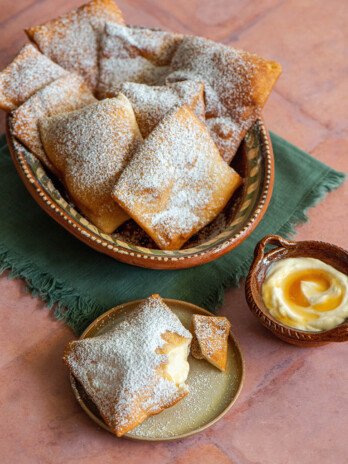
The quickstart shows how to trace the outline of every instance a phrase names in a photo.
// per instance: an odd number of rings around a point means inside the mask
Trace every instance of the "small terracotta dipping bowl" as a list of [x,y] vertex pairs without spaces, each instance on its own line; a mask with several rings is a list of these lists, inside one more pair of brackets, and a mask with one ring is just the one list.
[[[307,257],[319,259],[343,273],[348,275],[348,252],[343,249],[328,243],[317,241],[301,241],[297,242],[288,240],[276,235],[268,235],[261,240],[257,245],[254,252],[254,260],[250,269],[246,282],[245,292],[248,305],[253,314],[258,318],[261,323],[275,335],[284,341],[293,344],[301,346],[319,346],[331,342],[339,342],[348,341],[348,320],[336,327],[326,331],[316,332],[297,330],[282,323],[273,317],[264,304],[262,297],[262,286],[265,279],[269,266],[273,263],[282,259],[288,258]],[[276,248],[266,253],[265,250],[266,245],[275,245]]]

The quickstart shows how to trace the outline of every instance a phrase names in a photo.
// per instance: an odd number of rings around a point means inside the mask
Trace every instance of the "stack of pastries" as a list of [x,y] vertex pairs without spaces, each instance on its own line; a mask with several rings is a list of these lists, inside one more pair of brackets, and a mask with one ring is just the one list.
[[165,250],[179,250],[190,237],[211,222],[224,208],[243,180],[230,164],[244,136],[257,119],[281,71],[280,64],[266,60],[254,54],[216,43],[207,39],[136,26],[126,26],[121,12],[112,0],[93,0],[88,4],[39,26],[30,27],[26,32],[33,44],[26,44],[10,65],[0,73],[0,108],[10,113],[10,122],[13,135],[33,153],[62,183],[74,204],[84,216],[104,232],[110,234],[131,218],[148,234],[159,248]]

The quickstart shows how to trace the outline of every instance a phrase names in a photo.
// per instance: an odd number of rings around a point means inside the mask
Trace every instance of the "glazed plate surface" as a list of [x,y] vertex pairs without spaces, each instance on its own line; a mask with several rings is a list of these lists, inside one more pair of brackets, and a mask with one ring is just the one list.
[[90,222],[75,208],[61,184],[45,169],[36,157],[15,139],[11,132],[11,120],[9,116],[7,127],[7,138],[13,160],[23,182],[35,200],[46,212],[71,233],[91,247],[120,261],[139,266],[156,269],[176,269],[192,267],[214,260],[236,247],[249,236],[261,219],[267,209],[272,193],[274,173],[273,154],[269,135],[261,118],[257,121],[247,134],[231,164],[244,180],[243,184],[235,193],[223,211],[216,219],[188,241],[182,249],[171,251],[157,250],[147,236],[133,221],[129,221],[112,235],[104,233]]
[[[161,413],[150,417],[140,425],[124,436],[129,439],[147,441],[164,441],[181,439],[200,432],[211,426],[226,414],[233,405],[241,390],[244,378],[244,362],[241,350],[231,331],[228,341],[228,359],[226,373],[221,372],[205,360],[197,360],[190,355],[189,358],[190,370],[187,382],[190,392],[185,398],[172,407],[165,410]],[[112,309],[95,320],[82,335],[80,339],[97,336],[119,322],[138,305],[141,300],[137,300]],[[71,374],[71,382],[74,393],[82,408],[97,424],[111,433],[109,428],[102,419],[95,404],[89,399],[80,383]],[[178,317],[186,328],[190,327],[191,319],[193,314],[213,315],[207,311],[189,303],[176,300],[164,299],[165,302]]]

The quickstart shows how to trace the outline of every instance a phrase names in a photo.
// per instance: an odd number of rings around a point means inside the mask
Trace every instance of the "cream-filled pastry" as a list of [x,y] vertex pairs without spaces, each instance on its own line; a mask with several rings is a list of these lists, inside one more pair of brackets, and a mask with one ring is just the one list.
[[40,120],[39,125],[41,139],[48,158],[62,175],[66,187],[73,201],[82,212],[88,218],[98,227],[106,233],[111,233],[129,217],[111,198],[111,192],[115,183],[137,147],[143,141],[130,103],[124,95],[120,94],[117,98],[103,100],[73,112],[61,114]]
[[17,55],[11,64],[6,67],[0,74],[0,108],[8,112],[13,111],[36,92],[57,78],[68,75],[68,72],[45,56],[38,51],[37,48],[30,44],[26,44]]
[[281,67],[278,63],[266,60],[254,54],[211,41],[202,37],[184,36],[177,48],[170,63],[170,71],[165,82],[174,82],[186,79],[195,80],[204,83],[206,111],[206,122],[212,137],[225,161],[230,163],[241,141],[247,132],[260,115],[262,109],[273,87],[281,72]]
[[71,342],[67,345],[63,359],[74,376],[80,381],[86,392],[98,408],[105,421],[118,437],[130,431],[151,415],[157,414],[176,403],[188,394],[188,388],[185,384],[189,369],[187,359],[192,336],[184,327],[176,316],[158,295],[151,295],[121,322],[99,336]]
[[94,90],[97,84],[98,72],[98,52],[100,37],[107,21],[112,21],[119,24],[124,24],[124,20],[122,14],[116,5],[113,0],[92,0],[92,1],[55,19],[53,19],[41,25],[31,27],[26,30],[28,37],[35,42],[43,53],[69,71],[78,73],[83,77],[90,88]]
[[46,166],[57,175],[59,174],[55,167],[48,158],[43,148],[39,131],[38,124],[41,119],[62,113],[76,110],[97,101],[80,76],[74,74],[68,73],[68,75],[57,79],[34,94],[12,113],[11,124],[11,128],[14,135]]
[[191,354],[197,359],[205,359],[216,367],[222,371],[226,371],[228,344],[228,336],[231,325],[227,318],[223,317],[218,317],[198,315],[194,315],[192,318],[191,327],[191,332],[193,335],[191,350]]
[[120,85],[124,82],[133,82],[151,85],[163,85],[169,70],[169,65],[176,48],[180,42],[182,35],[174,33],[135,26],[125,27],[112,23],[107,23],[105,27],[105,31],[101,41],[99,57],[99,68],[98,97],[102,98],[114,96],[120,89]]
[[121,175],[112,193],[113,197],[128,214],[146,231],[161,249],[179,249],[195,233],[210,222],[219,214],[242,181],[239,175],[223,161],[207,129],[185,104],[183,107],[173,108],[154,129],[137,151]]

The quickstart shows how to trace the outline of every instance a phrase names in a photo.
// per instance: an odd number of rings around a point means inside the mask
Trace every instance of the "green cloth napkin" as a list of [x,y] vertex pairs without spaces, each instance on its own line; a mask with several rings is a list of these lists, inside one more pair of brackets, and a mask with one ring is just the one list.
[[184,300],[215,311],[222,302],[224,289],[238,284],[240,278],[247,276],[256,243],[267,234],[276,233],[286,237],[293,233],[293,226],[306,220],[305,211],[323,198],[325,194],[343,183],[345,175],[332,169],[311,157],[275,134],[271,134],[275,157],[275,184],[270,205],[262,221],[248,239],[228,254],[212,262],[195,268],[172,271],[150,270],[124,264],[93,250],[72,236],[45,213],[32,198],[22,183],[13,165],[4,134],[0,139],[0,271],[9,270],[9,277],[21,277],[25,279],[29,290],[35,295],[39,295],[50,307],[55,305],[55,316],[65,321],[78,334],[100,314],[112,307],[128,301],[146,297],[153,293],[158,293],[163,297]]

